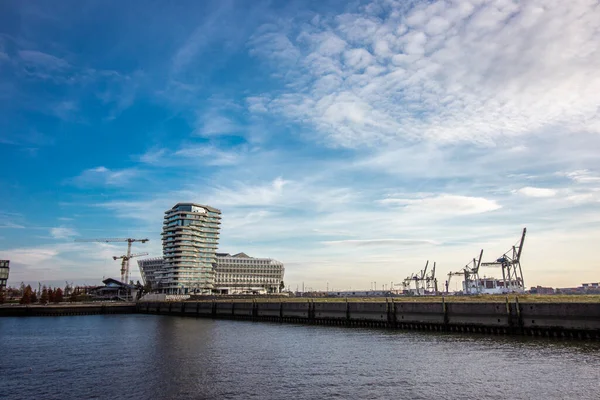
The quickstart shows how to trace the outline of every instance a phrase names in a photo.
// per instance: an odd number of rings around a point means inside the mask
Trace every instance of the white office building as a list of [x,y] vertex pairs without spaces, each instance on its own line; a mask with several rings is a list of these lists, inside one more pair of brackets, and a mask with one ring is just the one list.
[[281,290],[280,286],[283,280],[285,270],[282,262],[268,258],[256,258],[250,257],[244,253],[240,253],[233,255],[226,253],[217,253],[216,265],[214,265],[215,275],[215,292],[222,294],[252,294],[279,293]]
[[[231,255],[227,253],[216,253],[216,261],[213,265],[214,279],[212,293],[223,294],[257,294],[280,293],[285,270],[283,263],[269,258],[254,258],[242,253]],[[150,285],[151,289],[164,292],[167,273],[164,264],[164,258],[154,258],[138,261],[144,283]]]
[[221,211],[215,208],[204,205],[192,203],[178,203],[171,209],[165,212],[162,235],[164,264],[160,275],[159,290],[164,293],[171,294],[208,294],[212,292],[214,280],[214,274],[213,265],[216,261],[216,251],[218,244],[220,225]]

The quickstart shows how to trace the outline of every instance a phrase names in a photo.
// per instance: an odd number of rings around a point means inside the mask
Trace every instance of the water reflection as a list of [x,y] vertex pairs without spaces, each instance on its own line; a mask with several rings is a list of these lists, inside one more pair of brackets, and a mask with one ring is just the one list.
[[529,398],[597,398],[600,359],[600,343],[563,341],[517,337],[466,335],[243,322],[146,315],[92,316],[49,318],[5,318],[0,321],[0,374],[3,382],[0,397],[19,399],[36,397],[146,399],[225,398],[229,399],[334,398],[423,398],[522,399]]

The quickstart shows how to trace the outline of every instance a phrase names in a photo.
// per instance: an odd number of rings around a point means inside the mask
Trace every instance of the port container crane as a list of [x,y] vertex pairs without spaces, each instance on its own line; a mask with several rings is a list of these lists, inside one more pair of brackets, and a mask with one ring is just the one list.
[[465,284],[464,291],[465,294],[471,294],[471,288],[475,289],[476,294],[480,292],[479,281],[479,269],[482,263],[483,249],[480,252],[479,258],[475,258],[469,263],[460,271],[456,272],[450,272],[448,275],[448,279],[445,284],[446,288],[446,293],[449,293],[449,287],[452,276],[456,276],[463,275]]
[[504,286],[508,291],[516,291],[521,292],[525,290],[523,275],[520,260],[526,234],[526,228],[523,228],[522,235],[519,241],[515,245],[494,262],[488,262],[482,263],[482,266],[487,267],[501,267],[503,276]]

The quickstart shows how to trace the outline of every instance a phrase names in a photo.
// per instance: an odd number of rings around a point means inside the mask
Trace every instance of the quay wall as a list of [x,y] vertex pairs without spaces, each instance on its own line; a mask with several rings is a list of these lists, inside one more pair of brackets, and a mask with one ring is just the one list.
[[326,325],[376,327],[398,329],[495,334],[503,334],[590,339],[600,339],[600,303],[519,303],[518,300],[510,302],[504,302],[405,302],[383,301],[371,302],[315,302],[310,300],[305,302],[216,301],[154,302],[138,302],[137,311],[141,313],[171,315],[182,315],[198,317]]
[[0,306],[0,317],[42,316],[60,316],[83,315],[108,314],[129,314],[137,312],[136,303],[96,303],[94,304],[69,304],[47,305],[6,305]]
[[311,300],[303,302],[219,301],[160,301],[129,303],[102,303],[46,305],[0,305],[0,316],[52,316],[137,313],[232,319],[326,325],[375,327],[446,332],[461,332],[600,339],[600,302],[580,303],[521,303],[517,301],[495,302],[410,302],[406,301],[316,302]]

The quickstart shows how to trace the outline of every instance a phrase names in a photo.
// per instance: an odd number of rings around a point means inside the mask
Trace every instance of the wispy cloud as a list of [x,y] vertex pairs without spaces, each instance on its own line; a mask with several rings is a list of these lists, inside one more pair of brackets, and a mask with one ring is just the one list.
[[178,156],[194,160],[203,165],[218,166],[237,165],[240,161],[241,157],[243,157],[241,153],[233,151],[224,151],[212,146],[190,146],[182,148],[174,153],[174,156]]
[[480,197],[461,196],[457,195],[442,194],[439,195],[421,198],[387,198],[379,201],[385,205],[404,207],[411,211],[416,212],[455,215],[459,215],[478,214],[497,210],[502,207],[496,201]]
[[184,142],[178,150],[160,149],[152,149],[141,155],[136,157],[142,163],[164,167],[185,167],[220,166],[231,166],[239,164],[247,155],[247,149],[244,147],[222,149],[212,145],[198,145]]
[[70,67],[69,63],[63,59],[50,54],[45,53],[40,51],[32,50],[19,50],[18,53],[21,60],[27,65],[41,67],[48,70],[60,70],[65,69]]
[[588,184],[589,183],[600,183],[600,175],[594,175],[591,171],[587,170],[579,170],[560,174],[578,183]]
[[388,238],[384,239],[370,239],[358,240],[352,239],[348,240],[326,241],[322,242],[323,244],[330,245],[351,246],[349,247],[362,246],[367,246],[371,247],[378,246],[407,246],[430,245],[437,245],[438,243],[434,241],[427,240],[403,239]]
[[240,125],[228,117],[215,110],[210,110],[203,113],[198,119],[198,128],[195,132],[196,135],[208,137],[212,136],[236,133],[240,133],[243,129]]
[[544,188],[530,187],[524,187],[516,191],[516,192],[525,196],[532,197],[538,197],[542,198],[549,197],[553,197],[557,195],[557,191],[553,189]]
[[128,185],[133,179],[138,177],[140,174],[139,170],[133,168],[129,169],[112,170],[103,166],[92,168],[84,171],[79,175],[69,180],[70,183],[79,186],[110,186],[119,187]]
[[0,222],[0,228],[17,229],[23,229],[26,228],[22,225],[17,224],[12,222]]
[[53,238],[56,239],[70,239],[76,236],[79,236],[79,234],[75,229],[62,226],[58,227],[54,227],[50,229],[50,233]]
[[[19,14],[31,29],[3,34],[11,25],[0,27],[0,102],[0,144],[38,155],[24,167],[17,151],[3,159],[16,175],[7,178],[10,210],[31,206],[30,199],[46,196],[48,184],[63,182],[60,204],[48,203],[46,227],[33,227],[27,216],[1,216],[4,256],[15,260],[15,279],[25,275],[82,276],[80,265],[91,265],[95,275],[119,273],[110,256],[122,254],[123,248],[71,243],[78,232],[149,235],[152,255],[160,254],[160,232],[164,211],[181,201],[205,203],[223,210],[220,246],[223,250],[277,258],[286,263],[286,282],[336,280],[336,286],[364,287],[369,280],[399,279],[423,267],[424,258],[437,259],[442,274],[461,266],[482,247],[490,257],[502,254],[526,225],[529,229],[524,262],[529,283],[556,284],[591,275],[600,224],[600,159],[597,154],[600,143],[600,78],[595,69],[600,62],[599,8],[585,0],[508,2],[500,0],[458,2],[377,0],[342,4],[296,2],[278,6],[272,2],[199,4],[185,10],[151,4],[144,14],[126,6],[87,5],[83,9],[17,4],[9,7],[38,10]],[[43,169],[57,162],[56,155],[42,150],[53,143],[79,168],[65,176],[63,168]],[[80,26],[113,26],[90,40],[84,53],[70,38],[81,37]],[[548,279],[548,269],[562,269],[567,262],[577,266],[578,275],[566,270]],[[65,23],[65,35],[47,29],[48,21]],[[118,45],[107,45],[124,27]],[[30,228],[49,235],[29,235]],[[85,165],[87,158],[103,162]],[[97,132],[112,132],[98,139]]]
[[[9,282],[15,283],[22,281],[69,280],[92,276],[96,277],[86,281],[91,284],[99,282],[102,276],[119,276],[119,265],[112,260],[112,256],[120,253],[122,249],[115,245],[103,243],[60,243],[58,244],[33,246],[25,247],[16,247],[0,250],[0,258],[11,259],[11,272]],[[86,265],[94,271],[93,273],[85,272],[81,274],[80,265]],[[138,275],[138,271],[134,268],[131,273]]]
[[4,228],[5,229],[23,229],[26,227],[22,224],[23,216],[20,214],[5,212],[0,212],[0,229]]
[[598,126],[597,104],[600,98],[600,80],[593,67],[600,63],[600,53],[595,45],[599,39],[596,21],[600,20],[600,10],[588,2],[536,1],[517,3],[494,1],[477,6],[468,2],[451,3],[436,1],[416,4],[409,12],[404,2],[387,2],[385,8],[390,10],[382,16],[381,8],[374,5],[360,7],[359,12],[315,19],[310,23],[294,22],[285,26],[266,25],[250,43],[252,52],[271,61],[276,66],[293,70],[281,78],[294,90],[286,90],[263,103],[265,108],[299,122],[313,125],[331,144],[353,147],[400,140],[448,142],[466,141],[487,143],[557,127],[586,131]]

